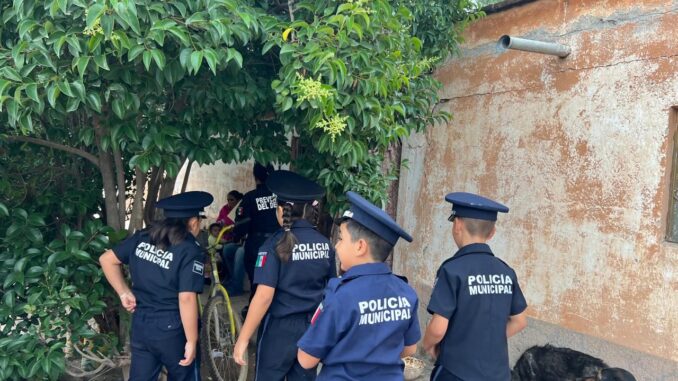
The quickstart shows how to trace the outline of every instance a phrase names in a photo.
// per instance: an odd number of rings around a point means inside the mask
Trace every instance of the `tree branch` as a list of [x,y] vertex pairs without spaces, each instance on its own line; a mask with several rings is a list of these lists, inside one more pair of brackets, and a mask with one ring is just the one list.
[[4,138],[11,142],[25,142],[43,146],[63,151],[74,154],[86,159],[92,163],[98,168],[99,166],[99,159],[94,155],[90,153],[80,149],[49,141],[43,139],[24,136],[8,136]]
[[289,0],[288,3],[287,2],[290,17],[290,21],[293,22],[295,21],[294,16],[293,10],[294,0]]

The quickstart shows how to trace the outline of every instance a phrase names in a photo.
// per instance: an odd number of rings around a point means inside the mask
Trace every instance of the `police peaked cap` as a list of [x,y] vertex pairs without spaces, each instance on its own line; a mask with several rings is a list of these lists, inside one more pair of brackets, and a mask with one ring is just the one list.
[[463,217],[483,220],[496,221],[498,212],[506,213],[510,210],[508,207],[490,199],[475,194],[464,192],[454,192],[446,195],[445,200],[453,204],[452,210],[456,217]]
[[157,208],[164,209],[164,216],[170,218],[184,218],[200,216],[204,212],[204,208],[213,202],[213,196],[209,193],[202,191],[190,191],[165,198],[158,201],[156,205]]
[[351,205],[349,210],[343,213],[342,219],[346,219],[350,218],[374,233],[392,245],[396,244],[397,240],[401,237],[412,243],[412,237],[405,231],[384,211],[371,203],[355,192],[349,191],[346,195]]
[[270,173],[266,181],[266,185],[270,191],[276,195],[278,202],[284,202],[293,203],[297,202],[302,203],[312,202],[321,199],[326,191],[318,184],[296,173],[286,170],[278,170]]

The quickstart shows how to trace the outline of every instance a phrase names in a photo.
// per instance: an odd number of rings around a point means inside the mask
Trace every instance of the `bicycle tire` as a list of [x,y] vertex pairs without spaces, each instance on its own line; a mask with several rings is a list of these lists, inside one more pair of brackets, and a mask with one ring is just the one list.
[[[220,381],[246,381],[248,368],[247,366],[240,366],[233,360],[233,351],[237,336],[241,328],[241,320],[239,316],[228,309],[222,295],[217,295],[209,299],[204,309],[200,336],[203,359],[213,380]],[[235,322],[236,332],[231,332],[230,317],[231,313]],[[245,359],[247,362],[247,353],[245,353]]]

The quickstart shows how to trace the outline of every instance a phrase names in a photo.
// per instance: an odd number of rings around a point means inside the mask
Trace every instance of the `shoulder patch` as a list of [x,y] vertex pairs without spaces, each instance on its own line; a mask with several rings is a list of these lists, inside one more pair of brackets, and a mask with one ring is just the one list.
[[257,258],[256,262],[255,267],[262,267],[265,265],[267,257],[267,252],[259,252]]
[[243,216],[244,212],[244,209],[241,205],[239,208],[238,206],[237,213],[236,211],[237,216]]
[[204,265],[202,262],[198,261],[194,261],[193,264],[193,273],[195,273],[202,276],[203,275]]
[[311,319],[311,325],[313,325],[316,321],[323,311],[323,306],[322,302],[321,302],[314,313]]

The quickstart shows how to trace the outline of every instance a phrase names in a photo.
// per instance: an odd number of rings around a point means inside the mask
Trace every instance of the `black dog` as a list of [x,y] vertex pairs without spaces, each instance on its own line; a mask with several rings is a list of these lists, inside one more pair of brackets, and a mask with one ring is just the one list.
[[547,346],[534,346],[525,351],[517,361],[512,372],[512,381],[636,381],[632,375],[625,370],[617,368],[610,368],[606,363],[599,359],[578,351],[546,345]]

